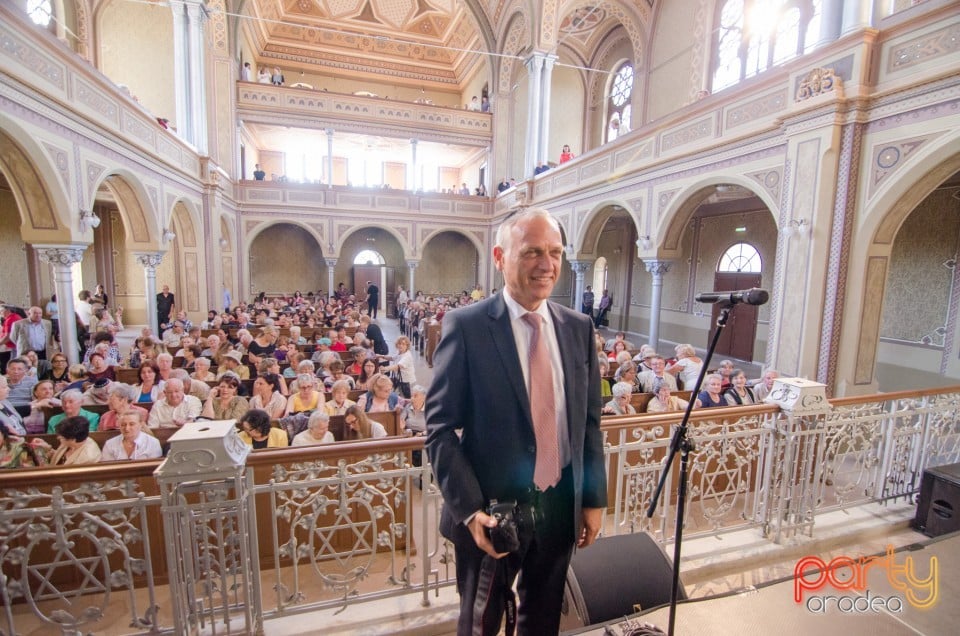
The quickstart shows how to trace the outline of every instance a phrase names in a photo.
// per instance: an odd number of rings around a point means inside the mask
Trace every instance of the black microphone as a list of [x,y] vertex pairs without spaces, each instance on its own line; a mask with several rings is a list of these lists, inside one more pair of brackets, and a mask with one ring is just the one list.
[[703,303],[715,303],[720,302],[732,305],[739,303],[744,303],[750,305],[762,305],[768,302],[769,298],[769,294],[766,290],[759,288],[752,288],[747,290],[727,292],[708,292],[698,294],[695,298],[696,302]]

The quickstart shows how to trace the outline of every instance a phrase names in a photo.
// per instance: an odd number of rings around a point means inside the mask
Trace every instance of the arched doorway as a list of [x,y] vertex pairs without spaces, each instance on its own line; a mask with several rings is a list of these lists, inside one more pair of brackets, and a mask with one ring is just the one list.
[[[762,260],[756,247],[746,242],[737,242],[726,249],[720,258],[715,271],[713,291],[733,291],[762,286]],[[718,342],[715,354],[752,362],[757,329],[758,306],[742,304],[729,314],[729,318]],[[718,319],[723,307],[721,303],[714,303],[712,309],[710,341],[712,341]]]
[[[368,282],[375,284],[379,292],[379,310],[390,313],[395,306],[396,285],[403,279],[397,277],[397,271],[405,271],[405,255],[403,247],[395,235],[386,229],[374,226],[358,227],[344,238],[340,248],[340,256],[336,268],[336,282],[345,284],[355,296],[358,303],[367,303]],[[361,263],[356,263],[359,255]]]
[[458,295],[465,290],[469,293],[479,281],[479,254],[474,243],[461,233],[452,231],[445,231],[433,235],[422,248],[422,258],[418,267],[417,276],[420,288],[430,295]]

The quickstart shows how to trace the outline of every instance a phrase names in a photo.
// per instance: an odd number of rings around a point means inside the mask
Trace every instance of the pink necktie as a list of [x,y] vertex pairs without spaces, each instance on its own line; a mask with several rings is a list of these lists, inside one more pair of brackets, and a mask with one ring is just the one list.
[[536,458],[534,474],[534,483],[541,491],[553,486],[560,480],[559,451],[553,378],[553,371],[547,346],[542,334],[542,319],[539,314],[528,312],[522,317],[533,329],[531,336],[529,355],[529,398],[536,442]]

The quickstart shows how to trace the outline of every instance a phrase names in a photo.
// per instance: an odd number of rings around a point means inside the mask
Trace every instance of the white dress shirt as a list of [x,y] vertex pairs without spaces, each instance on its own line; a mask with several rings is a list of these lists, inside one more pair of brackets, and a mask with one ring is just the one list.
[[112,437],[105,442],[102,451],[100,461],[136,460],[158,458],[162,456],[162,451],[159,439],[142,431],[135,440],[135,447],[131,455],[127,456],[123,446],[123,438],[121,434]]

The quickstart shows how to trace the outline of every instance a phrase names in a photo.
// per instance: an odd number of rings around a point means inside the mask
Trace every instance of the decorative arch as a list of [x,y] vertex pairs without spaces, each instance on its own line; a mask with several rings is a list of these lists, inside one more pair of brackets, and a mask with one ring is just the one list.
[[577,235],[573,244],[577,255],[587,255],[591,257],[595,255],[595,248],[602,229],[611,216],[618,211],[617,208],[622,208],[631,218],[638,233],[641,223],[637,215],[625,201],[618,199],[609,199],[598,203],[581,219],[578,226]]
[[655,231],[653,237],[658,252],[675,253],[680,250],[680,240],[687,223],[697,209],[707,197],[714,193],[719,185],[732,184],[742,187],[758,197],[771,213],[776,223],[780,223],[780,206],[765,189],[757,187],[757,183],[744,176],[733,174],[710,174],[689,184],[674,193],[661,193],[660,197],[669,196],[671,200],[661,207],[654,225]]
[[[156,210],[146,189],[137,175],[124,168],[105,169],[98,182],[92,185],[88,194],[88,199],[85,209],[93,209],[99,189],[104,185],[113,196],[123,219],[127,238],[131,248],[139,249],[162,250],[161,239],[163,227],[159,218],[159,210]],[[91,163],[87,169],[89,175],[95,168]]]
[[[642,69],[645,58],[644,53],[647,31],[647,27],[650,23],[650,9],[645,2],[617,2],[610,0],[589,1],[585,0],[573,0],[562,5],[559,10],[553,10],[554,19],[550,21],[545,18],[542,23],[542,30],[550,29],[552,32],[548,39],[552,42],[556,42],[560,25],[559,18],[582,6],[591,6],[607,11],[608,15],[617,20],[626,32],[633,48],[635,69]],[[547,7],[546,2],[543,10],[546,15]],[[545,39],[542,34],[540,40]]]
[[451,232],[459,234],[468,239],[476,248],[481,260],[485,260],[485,253],[486,247],[475,235],[460,228],[452,227],[439,227],[432,230],[427,234],[423,236],[420,242],[421,247],[426,245],[433,238],[439,234],[447,232]]
[[60,174],[33,137],[0,112],[0,168],[9,183],[21,217],[20,233],[23,240],[29,243],[65,244],[80,238],[79,227],[73,227],[71,210],[72,206],[61,178],[68,178],[67,158],[65,153],[56,160],[63,160],[65,174]]
[[498,92],[503,93],[510,93],[511,83],[517,60],[510,56],[515,56],[532,41],[528,17],[522,10],[518,10],[506,22],[507,26],[502,39],[503,45],[499,52],[502,55],[499,72]]
[[895,238],[902,225],[919,204],[952,175],[960,171],[960,155],[957,151],[960,135],[954,132],[922,149],[905,165],[885,182],[872,202],[865,207],[861,226],[857,231],[858,235],[869,238],[869,242],[861,246],[854,240],[848,280],[856,283],[855,288],[847,288],[848,305],[845,309],[845,325],[842,335],[857,339],[855,353],[843,373],[838,369],[837,377],[852,381],[854,385],[870,386],[875,381],[881,316],[886,289],[889,264]]
[[[408,259],[412,258],[410,244],[407,238],[401,234],[392,226],[373,223],[367,223],[350,227],[342,232],[335,242],[335,253],[338,258],[344,244],[349,237],[355,233],[364,229],[373,228],[381,230],[388,233],[396,239],[403,250],[404,258]],[[330,257],[335,256],[331,253]]]
[[[246,229],[243,243],[244,249],[243,253],[249,254],[252,243],[263,231],[271,227],[284,224],[297,226],[306,231],[317,243],[322,253],[323,247],[323,239],[315,228],[304,222],[293,218],[265,221],[260,222],[252,228],[248,225]],[[327,257],[331,257],[334,255],[328,254],[323,255]]]

